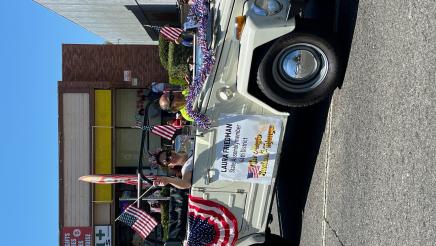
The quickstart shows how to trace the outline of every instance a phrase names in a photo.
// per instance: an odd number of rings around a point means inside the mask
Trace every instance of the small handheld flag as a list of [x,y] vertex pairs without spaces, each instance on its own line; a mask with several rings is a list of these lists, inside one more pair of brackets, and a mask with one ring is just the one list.
[[166,139],[171,140],[175,133],[177,129],[174,126],[170,125],[156,125],[152,126],[145,126],[144,125],[143,130],[147,131],[151,131],[152,133],[162,137]]
[[183,29],[174,27],[169,27],[165,26],[167,27],[162,27],[160,30],[160,35],[161,35],[166,39],[172,42],[175,42],[180,36],[183,32]]
[[157,224],[156,220],[151,216],[145,212],[135,207],[130,205],[130,206],[126,208],[122,214],[120,215],[119,220],[129,226],[138,233],[141,237],[145,239],[156,226]]
[[178,39],[183,32],[184,30],[180,28],[174,27],[165,26],[163,27],[152,25],[143,25],[146,27],[150,28],[161,35],[162,35],[162,37],[169,41],[174,42]]

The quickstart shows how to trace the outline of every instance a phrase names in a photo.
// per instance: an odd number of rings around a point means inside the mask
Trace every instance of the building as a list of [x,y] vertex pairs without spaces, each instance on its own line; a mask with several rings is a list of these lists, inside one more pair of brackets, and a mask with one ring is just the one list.
[[[59,205],[60,244],[65,245],[82,245],[77,242],[83,240],[84,245],[118,245],[126,245],[123,240],[132,240],[128,229],[120,229],[120,223],[113,223],[120,210],[122,197],[127,199],[137,195],[131,193],[136,189],[127,185],[95,185],[78,181],[79,176],[91,174],[136,173],[140,146],[140,130],[131,128],[141,122],[143,112],[142,108],[149,99],[145,95],[152,81],[167,82],[167,73],[160,65],[158,47],[153,45],[84,45],[64,44],[62,48],[62,80],[58,84],[59,116]],[[150,111],[153,124],[160,123],[161,113],[158,109]],[[160,137],[150,136],[151,148],[160,147],[162,143]],[[148,167],[147,172],[155,175],[158,170]]]
[[160,26],[167,25],[180,25],[178,5],[176,0],[74,0],[34,0],[34,1],[66,18],[101,37],[112,44],[157,44],[158,35],[153,29],[142,26],[144,25],[156,25]]

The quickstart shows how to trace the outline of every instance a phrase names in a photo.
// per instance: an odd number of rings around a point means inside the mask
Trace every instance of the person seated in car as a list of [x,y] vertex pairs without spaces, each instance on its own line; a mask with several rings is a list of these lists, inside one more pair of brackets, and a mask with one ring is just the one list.
[[192,171],[194,166],[193,161],[193,157],[185,153],[177,153],[173,151],[169,150],[162,150],[155,154],[153,157],[160,166],[168,168],[175,171],[180,177],[176,177],[156,176],[153,185],[158,186],[164,186],[170,184],[175,187],[179,189],[189,189],[191,186]]
[[186,107],[186,97],[188,94],[188,90],[186,89],[182,91],[167,91],[160,97],[159,102],[160,108],[163,110],[174,113],[179,112],[184,119],[191,122],[194,120],[188,115]]

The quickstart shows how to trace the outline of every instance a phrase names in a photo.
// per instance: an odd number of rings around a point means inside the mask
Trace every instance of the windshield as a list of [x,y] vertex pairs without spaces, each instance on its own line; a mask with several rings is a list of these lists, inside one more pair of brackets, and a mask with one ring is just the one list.
[[136,200],[139,200],[141,210],[152,216],[159,223],[145,239],[139,237],[126,225],[122,223],[117,223],[116,225],[120,235],[119,241],[124,243],[130,241],[134,245],[164,245],[164,242],[182,242],[186,234],[187,218],[187,205],[189,189],[178,189],[172,186],[168,185],[162,187],[156,186],[152,186],[152,182],[159,176],[179,177],[179,173],[175,170],[160,165],[156,165],[150,158],[159,144],[158,151],[165,150],[165,154],[169,151],[179,154],[184,153],[193,153],[193,144],[195,129],[192,125],[186,125],[176,131],[170,139],[166,139],[149,129],[157,124],[163,126],[169,123],[168,121],[174,119],[175,114],[161,111],[155,98],[150,98],[144,106],[143,117],[138,125],[133,128],[140,130],[141,138],[141,142],[137,170],[141,170],[143,181],[141,186],[135,186],[139,190],[139,194],[129,185],[118,185],[117,192],[119,193],[118,206],[118,212],[120,213]]

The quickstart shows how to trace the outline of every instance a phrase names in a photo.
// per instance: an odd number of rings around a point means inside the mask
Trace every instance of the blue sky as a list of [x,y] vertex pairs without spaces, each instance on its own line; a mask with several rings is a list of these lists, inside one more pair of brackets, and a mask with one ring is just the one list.
[[0,225],[1,245],[58,245],[58,176],[57,111],[57,81],[61,80],[61,43],[103,43],[103,40],[82,28],[34,2],[33,1],[15,1],[10,5],[5,5],[1,8],[0,23],[1,28],[0,49],[1,62],[0,66],[2,95],[0,97],[0,130],[2,142],[0,152],[1,197],[0,201],[3,221]]

